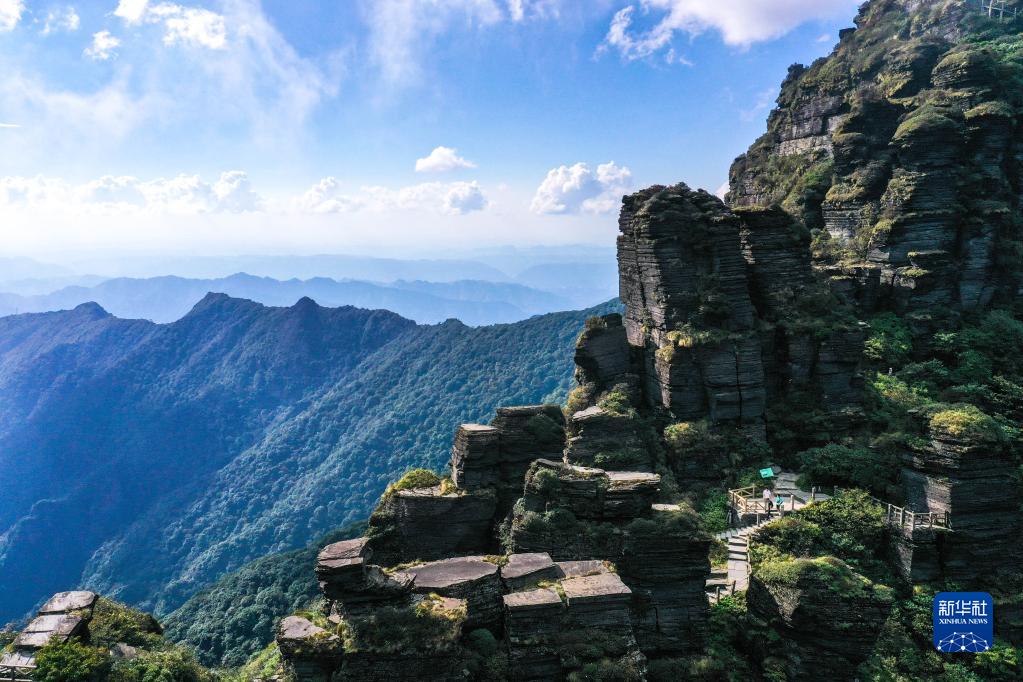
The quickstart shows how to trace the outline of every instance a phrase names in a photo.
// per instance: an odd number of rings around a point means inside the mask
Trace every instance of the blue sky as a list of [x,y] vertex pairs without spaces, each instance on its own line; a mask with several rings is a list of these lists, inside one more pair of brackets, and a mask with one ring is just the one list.
[[859,0],[358,0],[330,2],[227,0],[210,2],[125,0],[48,2],[0,0],[0,227],[7,252],[58,259],[69,252],[288,253],[332,252],[427,254],[501,244],[613,243],[620,194],[648,185],[681,181],[715,192],[726,181],[728,164],[758,136],[789,63],[810,61],[831,51],[840,27],[849,26]]

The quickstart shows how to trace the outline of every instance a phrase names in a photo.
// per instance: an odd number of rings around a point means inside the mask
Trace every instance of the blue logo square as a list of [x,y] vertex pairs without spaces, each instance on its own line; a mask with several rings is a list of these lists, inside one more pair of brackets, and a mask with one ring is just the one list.
[[981,592],[941,592],[934,597],[933,606],[934,646],[939,651],[947,653],[978,653],[987,651],[994,645],[994,601],[990,594]]

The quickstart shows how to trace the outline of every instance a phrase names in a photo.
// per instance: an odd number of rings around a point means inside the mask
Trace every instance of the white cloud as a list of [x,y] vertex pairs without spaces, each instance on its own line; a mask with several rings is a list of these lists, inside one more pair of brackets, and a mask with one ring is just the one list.
[[[859,0],[704,0],[641,0],[622,9],[614,15],[602,48],[614,48],[627,60],[646,58],[669,48],[678,32],[694,36],[710,30],[718,31],[727,45],[747,46],[753,43],[780,37],[806,21],[844,16],[860,4]],[[637,14],[642,18],[653,17],[654,24],[645,30],[636,28]]]
[[44,26],[42,30],[42,35],[49,35],[58,32],[74,32],[78,30],[80,26],[80,18],[74,7],[69,6],[61,8],[55,8],[48,11],[44,22]]
[[140,22],[145,14],[148,6],[148,0],[120,0],[118,5],[114,12],[114,15],[123,19],[130,24],[136,24]]
[[121,41],[107,30],[103,30],[93,34],[93,40],[90,46],[85,49],[84,54],[85,56],[98,61],[105,61],[114,56],[117,48],[121,45]]
[[230,171],[222,174],[216,182],[208,183],[196,175],[180,175],[174,178],[146,181],[130,176],[106,176],[75,186],[59,178],[35,177],[0,177],[0,206],[54,212],[78,212],[112,214],[135,213],[172,214],[241,213],[261,210],[265,201],[254,191],[246,173],[239,171]]
[[21,124],[5,123],[0,123],[0,129],[6,128],[7,129],[12,129],[21,128]]
[[515,22],[521,22],[528,18],[544,18],[557,17],[559,14],[561,0],[507,0],[509,18]]
[[19,22],[25,7],[23,0],[0,0],[0,32],[8,32],[13,30]]
[[560,166],[549,171],[537,190],[531,204],[531,210],[536,214],[606,213],[613,210],[620,204],[621,198],[631,187],[632,172],[627,167],[615,165],[614,161],[598,165],[596,173],[585,163],[580,162],[570,166]]
[[[132,16],[140,17],[127,37],[101,32],[97,46],[90,46],[88,54],[96,59],[119,57],[123,67],[108,70],[108,79],[97,84],[60,74],[46,76],[30,52],[16,53],[0,67],[0,120],[33,123],[13,146],[4,147],[6,153],[53,164],[58,159],[100,158],[115,153],[141,129],[151,136],[186,128],[194,129],[196,138],[212,131],[226,130],[249,145],[272,151],[293,148],[310,113],[326,99],[337,94],[343,74],[340,52],[316,59],[301,56],[263,14],[256,0],[227,0],[221,5],[227,38],[223,49],[182,49],[171,58],[165,56],[166,26],[145,24],[142,17],[153,8],[147,3],[138,3],[134,9],[123,2],[116,9],[127,23]],[[194,40],[215,41],[216,32]],[[193,40],[173,32],[174,41]]]
[[301,212],[322,214],[333,213],[346,213],[360,209],[364,204],[363,200],[343,194],[341,190],[341,183],[332,175],[321,180],[301,196],[296,203],[298,208]]
[[448,188],[443,201],[443,212],[455,215],[459,215],[476,211],[484,210],[487,206],[488,202],[481,188],[476,181],[468,183],[455,183]]
[[381,186],[362,187],[357,194],[346,194],[341,191],[341,183],[332,176],[321,180],[294,202],[299,210],[306,213],[350,213],[364,209],[380,213],[397,210],[423,211],[448,215],[462,215],[486,209],[490,204],[478,182],[454,182],[450,183],[430,182],[395,189]]
[[437,146],[427,157],[418,159],[415,165],[416,172],[446,172],[457,169],[470,169],[477,166],[470,161],[457,155],[457,150],[449,147]]
[[417,79],[421,73],[421,56],[428,53],[435,40],[454,23],[462,33],[476,28],[492,26],[504,20],[504,12],[495,0],[373,0],[367,4],[369,9],[370,44],[373,57],[387,84],[406,84]]
[[164,31],[163,43],[167,45],[181,45],[204,47],[210,49],[225,49],[227,42],[227,31],[224,16],[203,8],[188,7],[168,2],[151,4],[146,0],[120,0],[114,14],[130,25],[145,24],[162,24]]

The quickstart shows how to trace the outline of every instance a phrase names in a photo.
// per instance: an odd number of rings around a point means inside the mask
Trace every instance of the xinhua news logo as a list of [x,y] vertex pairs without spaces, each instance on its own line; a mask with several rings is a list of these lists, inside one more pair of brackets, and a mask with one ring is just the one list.
[[978,653],[987,651],[994,645],[994,602],[990,594],[981,592],[944,592],[936,595],[933,604],[934,647],[939,651],[947,653]]

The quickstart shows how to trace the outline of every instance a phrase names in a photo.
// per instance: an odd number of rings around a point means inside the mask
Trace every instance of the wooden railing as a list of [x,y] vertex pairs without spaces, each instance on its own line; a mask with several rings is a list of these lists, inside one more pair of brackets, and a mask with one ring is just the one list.
[[[779,507],[775,505],[773,493],[770,500],[764,499],[762,495],[764,488],[759,488],[755,485],[729,490],[729,507],[740,517],[747,514],[770,515],[774,512],[794,511],[796,507],[796,498],[794,494],[790,494]],[[817,489],[815,486],[810,496],[810,502],[815,501]]]
[[[915,512],[882,500],[871,495],[869,498],[885,510],[886,523],[912,531],[918,528],[936,528],[951,529],[950,512]],[[834,494],[838,495],[844,490],[836,486]]]

